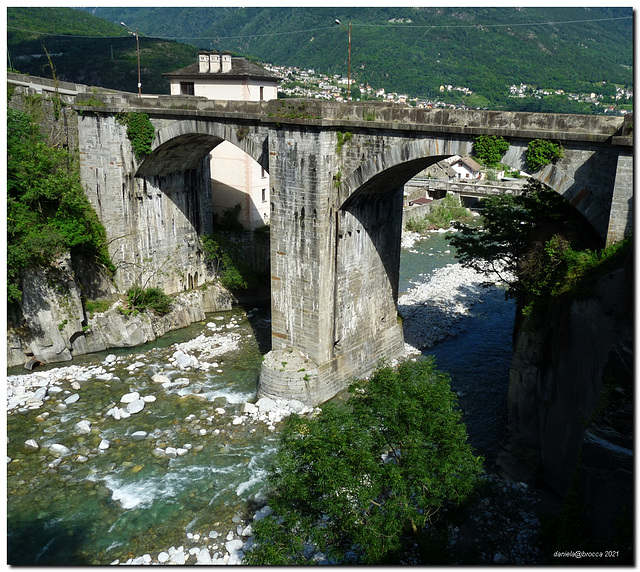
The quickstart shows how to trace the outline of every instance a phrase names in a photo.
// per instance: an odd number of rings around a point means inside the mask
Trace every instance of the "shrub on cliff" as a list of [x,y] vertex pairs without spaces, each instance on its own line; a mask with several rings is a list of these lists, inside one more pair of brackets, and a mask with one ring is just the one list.
[[172,307],[172,301],[171,297],[167,295],[159,288],[154,287],[145,289],[136,286],[131,288],[127,291],[127,300],[130,308],[139,311],[151,310],[160,315],[164,315],[171,311]]
[[580,285],[585,273],[595,269],[600,259],[606,260],[608,254],[600,252],[601,240],[581,215],[559,194],[537,181],[530,180],[521,196],[501,195],[483,199],[483,224],[481,228],[456,225],[460,232],[451,239],[451,244],[456,247],[458,257],[462,264],[488,274],[495,274],[508,285],[507,295],[516,299],[525,314],[530,313],[535,305],[544,298],[568,293]]
[[48,146],[40,135],[37,126],[31,122],[29,115],[8,107],[7,114],[7,290],[9,303],[21,300],[20,272],[30,265],[50,266],[62,253],[70,251],[84,253],[115,271],[108,254],[105,231],[83,190],[78,171],[72,158],[65,150]]
[[340,562],[348,552],[360,562],[370,564],[396,561],[399,553],[412,547],[417,537],[436,520],[436,513],[448,503],[459,504],[473,489],[483,461],[473,455],[448,376],[436,370],[433,358],[417,363],[405,363],[396,370],[383,366],[367,381],[356,381],[349,388],[351,396],[346,404],[325,404],[317,418],[293,416],[288,419],[281,435],[279,448],[269,480],[273,490],[268,502],[274,514],[256,523],[254,529],[255,549],[246,556],[246,564],[284,564],[311,563],[307,544]]

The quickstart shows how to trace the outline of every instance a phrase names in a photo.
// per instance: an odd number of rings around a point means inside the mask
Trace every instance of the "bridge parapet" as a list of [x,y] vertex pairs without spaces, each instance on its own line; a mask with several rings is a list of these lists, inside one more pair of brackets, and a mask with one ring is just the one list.
[[78,96],[77,104],[80,109],[109,112],[120,111],[137,111],[155,114],[216,117],[241,117],[273,124],[316,125],[322,127],[353,127],[473,135],[496,135],[528,139],[535,138],[598,143],[610,142],[615,135],[617,145],[632,145],[633,137],[623,132],[623,127],[631,120],[616,116],[556,114],[475,110],[415,108],[387,102],[368,102],[344,103],[313,99],[277,100],[251,102],[215,100],[194,96],[170,96],[166,95],[138,97],[133,94],[115,93],[86,93]]

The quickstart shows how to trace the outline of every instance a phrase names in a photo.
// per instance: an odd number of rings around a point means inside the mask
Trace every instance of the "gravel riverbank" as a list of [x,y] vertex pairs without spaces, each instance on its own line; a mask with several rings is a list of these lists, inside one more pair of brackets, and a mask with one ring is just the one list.
[[[485,495],[472,512],[471,521],[465,525],[450,523],[448,552],[463,554],[473,551],[479,564],[509,563],[514,564],[533,564],[539,562],[540,554],[535,540],[540,523],[534,514],[538,496],[523,483],[514,483],[493,475],[485,475],[490,494]],[[458,264],[450,264],[431,273],[398,299],[398,309],[404,321],[406,357],[419,355],[422,350],[458,333],[462,320],[487,292],[485,276]],[[241,564],[245,553],[252,547],[252,523],[268,514],[270,508],[264,507],[249,517],[237,513],[229,523],[215,522],[210,530],[186,531],[186,537],[160,551],[113,560],[111,564]],[[48,409],[55,401],[57,410],[65,411],[81,398],[83,386],[93,379],[118,383],[112,368],[122,359],[110,354],[101,364],[86,366],[71,366],[7,377],[7,409],[9,415],[42,408],[46,401]],[[152,378],[154,386],[169,392],[188,391],[188,371],[221,372],[225,365],[219,357],[237,348],[240,340],[235,322],[223,323],[213,321],[208,324],[209,333],[172,347],[173,352],[166,366],[166,373],[161,370]],[[279,422],[292,413],[313,415],[316,410],[295,401],[261,399],[257,403],[243,402],[232,414],[220,406],[210,413],[211,418],[224,419],[229,431],[236,425],[265,426],[273,432]],[[114,395],[114,404],[103,412],[104,418],[127,419],[155,406],[150,395],[128,391],[124,383],[122,395]],[[158,436],[154,455],[171,459],[192,453],[191,443],[173,447],[160,446],[162,438]],[[51,460],[48,470],[55,470],[57,464],[71,451],[48,445]],[[79,434],[96,431],[95,423],[81,421],[75,425]],[[144,355],[126,367],[131,376],[136,376],[143,365]],[[403,248],[411,249],[420,236],[407,233],[403,236]],[[97,454],[110,448],[109,439],[105,437],[98,446]],[[42,445],[32,439],[24,442],[24,447],[36,450]],[[154,434],[141,432],[134,439],[155,439]],[[318,554],[318,563],[331,563]],[[208,430],[199,426],[193,430],[202,433]]]

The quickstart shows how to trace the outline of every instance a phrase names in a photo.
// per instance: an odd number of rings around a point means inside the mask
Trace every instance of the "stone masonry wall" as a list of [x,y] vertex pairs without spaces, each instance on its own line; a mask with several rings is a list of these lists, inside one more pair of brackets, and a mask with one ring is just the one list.
[[170,294],[187,290],[190,284],[197,286],[214,278],[199,249],[198,234],[212,232],[211,198],[209,184],[208,162],[203,160],[199,169],[191,170],[160,177],[135,178],[137,163],[126,135],[126,128],[111,115],[85,114],[79,119],[80,168],[85,190],[107,231],[110,254],[118,270],[115,279],[120,291],[135,285],[159,287]]
[[607,237],[607,243],[610,244],[619,241],[630,233],[633,228],[634,211],[633,206],[633,200],[634,188],[633,184],[634,176],[634,171],[633,148],[622,148],[618,157],[614,188]]

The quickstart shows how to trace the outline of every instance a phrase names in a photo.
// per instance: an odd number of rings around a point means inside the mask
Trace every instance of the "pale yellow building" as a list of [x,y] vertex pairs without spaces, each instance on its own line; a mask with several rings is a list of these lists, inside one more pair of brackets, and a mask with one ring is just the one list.
[[[209,52],[199,52],[197,62],[179,70],[164,74],[170,81],[171,95],[193,95],[216,100],[265,101],[277,98],[277,86],[281,79],[258,65],[229,53]],[[250,229],[262,226],[269,222],[269,180],[268,173],[250,157],[230,142],[223,142],[213,149],[211,153],[212,200],[214,213],[218,215],[239,203],[242,207],[239,218],[244,227]]]

